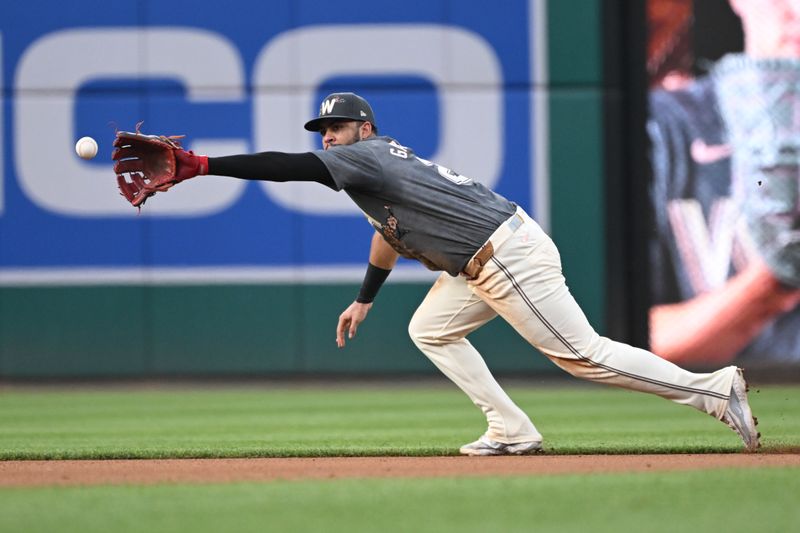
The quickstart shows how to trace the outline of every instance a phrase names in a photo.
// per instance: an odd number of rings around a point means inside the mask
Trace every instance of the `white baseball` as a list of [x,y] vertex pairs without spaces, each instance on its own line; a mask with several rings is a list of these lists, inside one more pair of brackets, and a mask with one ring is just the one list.
[[98,150],[98,146],[96,141],[91,137],[86,136],[79,139],[75,145],[75,149],[78,156],[84,159],[91,159],[95,157]]

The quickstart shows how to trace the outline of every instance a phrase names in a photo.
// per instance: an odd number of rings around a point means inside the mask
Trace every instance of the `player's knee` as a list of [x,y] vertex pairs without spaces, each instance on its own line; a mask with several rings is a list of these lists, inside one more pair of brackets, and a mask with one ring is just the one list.
[[420,313],[416,313],[409,322],[408,333],[413,342],[417,345],[424,344],[434,344],[438,342],[437,335],[430,329],[430,320],[428,320]]
[[446,331],[440,326],[434,325],[431,320],[425,318],[421,315],[415,315],[409,323],[408,331],[409,335],[416,346],[422,349],[426,346],[439,346],[461,340],[463,336],[456,332]]
[[420,320],[417,314],[415,314],[410,321],[408,327],[408,333],[410,337],[415,344],[419,344],[424,335],[423,331],[423,327],[424,321]]

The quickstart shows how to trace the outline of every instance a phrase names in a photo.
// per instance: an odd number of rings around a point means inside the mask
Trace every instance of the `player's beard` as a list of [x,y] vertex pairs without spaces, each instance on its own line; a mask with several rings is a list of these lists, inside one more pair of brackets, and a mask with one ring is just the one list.
[[342,146],[350,145],[354,144],[363,140],[361,132],[360,123],[353,132],[352,130],[349,137],[331,146],[339,145]]
[[356,131],[354,133],[352,137],[347,144],[354,144],[363,140],[362,136],[361,131],[360,125],[356,127]]

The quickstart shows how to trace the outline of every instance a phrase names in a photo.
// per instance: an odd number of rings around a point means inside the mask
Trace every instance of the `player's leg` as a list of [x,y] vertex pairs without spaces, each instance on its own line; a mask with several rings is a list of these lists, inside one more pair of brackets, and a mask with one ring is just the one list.
[[659,395],[679,403],[692,406],[721,419],[728,405],[736,368],[728,367],[712,373],[691,373],[649,352],[599,336],[591,326],[569,291],[562,276],[560,258],[554,244],[535,222],[526,217],[527,222],[499,247],[479,277],[471,283],[473,290],[485,300],[527,340],[561,367],[577,377]]
[[525,413],[511,400],[492,375],[480,354],[465,337],[497,315],[486,303],[473,294],[462,277],[453,277],[443,273],[437,280],[413,316],[409,325],[409,334],[418,348],[483,411],[488,421],[487,436],[496,441],[508,444],[534,441],[541,442],[541,436]]

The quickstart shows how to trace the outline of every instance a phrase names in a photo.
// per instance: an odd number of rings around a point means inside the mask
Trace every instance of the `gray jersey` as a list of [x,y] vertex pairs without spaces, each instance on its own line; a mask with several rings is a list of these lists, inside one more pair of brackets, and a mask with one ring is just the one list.
[[405,257],[418,260],[432,270],[443,270],[454,276],[459,274],[467,262],[501,224],[515,213],[516,205],[477,182],[441,166],[415,156],[412,150],[399,144],[389,137],[374,137],[351,145],[331,147],[328,151],[319,150],[313,153],[325,164],[335,183],[337,190],[344,190],[367,216],[373,226],[396,251]]

